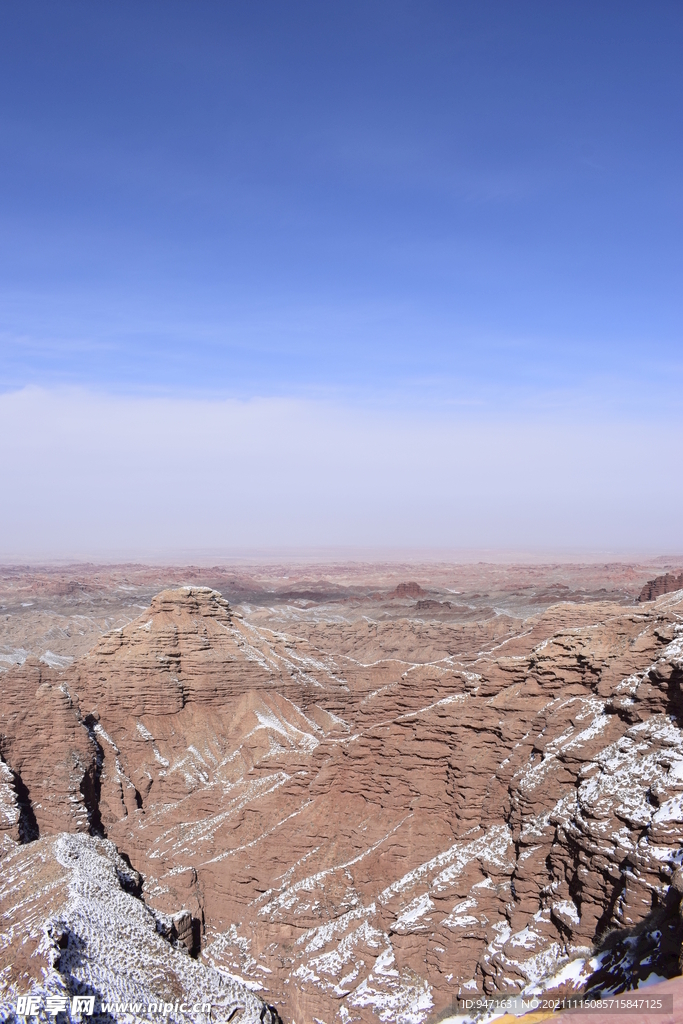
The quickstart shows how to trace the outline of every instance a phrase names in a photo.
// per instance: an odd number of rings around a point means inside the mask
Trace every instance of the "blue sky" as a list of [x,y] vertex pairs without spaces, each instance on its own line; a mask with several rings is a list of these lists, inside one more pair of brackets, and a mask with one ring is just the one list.
[[[298,422],[339,444],[359,415],[375,439],[392,422],[396,439],[415,421],[425,425],[424,444],[433,446],[462,424],[470,446],[482,437],[482,461],[514,435],[528,449],[534,430],[556,438],[556,453],[578,465],[590,421],[623,477],[629,463],[624,438],[645,437],[670,452],[667,473],[678,480],[683,370],[682,320],[683,10],[679,2],[261,2],[33,2],[0,5],[0,404],[8,422],[34,425],[49,406],[39,436],[63,426],[61,455],[31,439],[23,464],[15,449],[0,451],[0,467],[27,496],[49,460],[61,459],[62,480],[84,483],[78,440],[102,408],[101,438],[129,437],[124,419],[154,427],[190,409],[214,430],[236,430],[243,449],[256,430],[255,453],[277,433],[293,438]],[[235,543],[338,543],[483,544],[603,544],[683,546],[675,519],[659,534],[638,517],[615,532],[611,503],[622,476],[608,479],[596,463],[589,482],[601,515],[554,528],[553,505],[518,521],[515,535],[503,519],[430,529],[428,502],[457,502],[482,483],[470,464],[447,494],[435,479],[420,482],[427,503],[388,530],[378,503],[375,526],[344,528],[346,520],[281,523],[233,523]],[[56,551],[66,533],[44,518],[25,533],[26,507],[11,502],[2,522],[8,551]],[[373,467],[354,477],[346,453],[346,492],[361,495],[373,487]],[[170,517],[166,545],[192,545],[190,520],[181,528]],[[138,529],[132,517],[116,548],[126,551]],[[637,487],[648,487],[652,467],[641,460]],[[542,472],[530,455],[519,474]],[[218,522],[207,544],[225,541]],[[88,532],[81,521],[67,550]],[[103,546],[93,526],[89,551]],[[126,492],[126,471],[111,484]],[[158,513],[152,487],[146,512]],[[64,497],[64,523],[75,512]]]
[[681,354],[683,13],[679,3],[392,3],[7,3],[0,12],[0,276],[1,388],[75,383],[108,390],[239,396],[334,395],[365,401],[389,398],[486,405],[533,403],[560,393],[596,395],[618,403],[656,394],[675,404],[683,379]]

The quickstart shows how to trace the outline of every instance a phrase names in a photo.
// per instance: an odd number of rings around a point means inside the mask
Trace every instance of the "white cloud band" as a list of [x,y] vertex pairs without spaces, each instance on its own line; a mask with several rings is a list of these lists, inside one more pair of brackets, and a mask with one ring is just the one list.
[[240,402],[102,395],[82,390],[29,389],[0,395],[1,557],[162,557],[190,551],[236,552],[240,549],[333,546],[541,549],[598,549],[673,552],[683,550],[680,512],[683,495],[683,428],[680,424],[592,423],[567,418],[487,421],[392,410],[371,410],[315,401],[265,399]]

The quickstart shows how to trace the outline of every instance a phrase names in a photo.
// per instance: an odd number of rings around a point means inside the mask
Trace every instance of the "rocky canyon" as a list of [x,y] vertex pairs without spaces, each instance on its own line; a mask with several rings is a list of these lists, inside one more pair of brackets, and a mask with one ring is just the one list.
[[7,567],[0,571],[0,852],[0,1001],[9,1020],[20,993],[115,1000],[128,1006],[100,1019],[137,1019],[130,1004],[164,1001],[169,1019],[211,1020],[424,1024],[465,1015],[465,1001],[481,996],[619,992],[680,973],[683,932],[683,575],[679,563],[663,560],[647,564],[317,564],[179,568],[128,566]]

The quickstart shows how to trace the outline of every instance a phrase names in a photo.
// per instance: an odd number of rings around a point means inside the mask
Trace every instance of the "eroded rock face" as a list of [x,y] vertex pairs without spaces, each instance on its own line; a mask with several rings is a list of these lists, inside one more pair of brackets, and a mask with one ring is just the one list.
[[0,818],[0,829],[21,841],[35,839],[40,834],[53,834],[66,828],[70,831],[99,831],[98,754],[97,745],[67,687],[49,668],[31,657],[22,667],[12,669],[2,676],[2,703],[0,707],[0,758],[4,764],[1,785],[4,796],[0,803],[14,809]]
[[164,1017],[177,1022],[190,1020],[197,1024],[238,1016],[241,1021],[277,1023],[263,1002],[244,986],[191,959],[182,942],[163,935],[152,911],[128,891],[135,882],[134,875],[111,842],[80,834],[65,834],[21,845],[4,838],[0,898],[2,949],[11,941],[13,962],[4,970],[0,1006],[3,1019],[14,1020],[18,996],[30,993],[40,1000],[44,1013],[48,997],[62,997],[69,1006],[75,995],[94,996],[96,1019],[133,1020],[147,1015],[147,1006],[165,1007]]
[[399,583],[394,590],[390,593],[389,597],[394,598],[415,598],[426,595],[426,591],[415,581]]
[[672,573],[667,573],[647,582],[644,586],[638,598],[638,602],[651,601],[665,594],[674,592],[679,590],[683,590],[683,572],[678,574]]
[[[328,622],[302,615],[289,627],[236,615],[213,590],[187,588],[158,595],[148,611],[60,674],[25,666],[6,674],[13,711],[2,722],[4,772],[28,771],[30,751],[45,750],[37,718],[33,732],[20,728],[22,695],[46,687],[61,731],[48,736],[55,749],[54,799],[33,804],[39,770],[26,783],[41,834],[103,830],[143,876],[145,901],[171,916],[181,908],[201,927],[201,962],[247,979],[288,1019],[424,1021],[451,1007],[457,995],[522,991],[583,957],[602,933],[635,925],[667,902],[683,832],[683,603],[678,594],[635,609],[609,603],[561,604],[525,621],[501,614],[461,624],[423,620]],[[7,829],[17,836],[11,781],[3,776]],[[91,809],[83,794],[85,777],[97,799]]]

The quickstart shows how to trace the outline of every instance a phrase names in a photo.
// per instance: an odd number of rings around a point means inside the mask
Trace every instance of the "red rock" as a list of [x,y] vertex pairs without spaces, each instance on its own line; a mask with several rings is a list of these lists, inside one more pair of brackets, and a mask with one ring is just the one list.
[[[469,623],[294,618],[289,625],[238,617],[214,591],[188,588],[160,594],[145,613],[60,674],[28,664],[5,675],[11,713],[2,720],[5,771],[30,771],[30,756],[37,758],[28,790],[55,756],[54,798],[34,810],[42,832],[97,829],[96,816],[75,798],[90,777],[103,830],[144,878],[143,896],[158,911],[203,923],[201,961],[259,984],[286,1019],[332,1019],[343,1007],[345,1020],[422,1019],[448,1010],[462,993],[519,991],[589,950],[604,931],[637,925],[666,900],[683,830],[682,601],[670,598],[636,609],[609,603],[559,604],[523,622],[506,615]],[[31,731],[22,725],[21,693],[36,693],[36,682],[54,710],[50,733],[35,713]],[[8,818],[12,819],[11,780],[6,777]]]
[[667,573],[647,582],[643,587],[638,597],[638,602],[650,601],[665,594],[681,590],[683,590],[683,571],[679,574],[671,573]]
[[397,585],[395,589],[388,595],[391,598],[417,598],[426,594],[427,593],[417,582],[405,582]]

